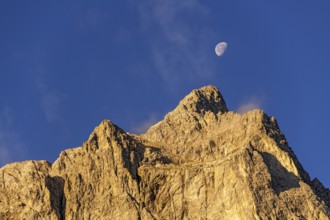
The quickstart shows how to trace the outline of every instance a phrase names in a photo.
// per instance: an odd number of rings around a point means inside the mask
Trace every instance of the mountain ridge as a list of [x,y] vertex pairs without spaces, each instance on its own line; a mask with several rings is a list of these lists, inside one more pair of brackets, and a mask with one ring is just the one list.
[[206,86],[193,91],[180,101],[177,107],[166,115],[163,120],[154,125],[145,133],[141,135],[129,134],[109,120],[104,120],[94,130],[81,147],[64,150],[53,164],[46,161],[26,161],[6,165],[0,169],[0,211],[0,219],[28,219],[32,218],[53,219],[198,219],[329,219],[330,191],[317,179],[312,180],[302,166],[281,131],[275,118],[267,116],[262,110],[253,110],[241,115],[228,110],[226,103],[218,89],[213,86]]

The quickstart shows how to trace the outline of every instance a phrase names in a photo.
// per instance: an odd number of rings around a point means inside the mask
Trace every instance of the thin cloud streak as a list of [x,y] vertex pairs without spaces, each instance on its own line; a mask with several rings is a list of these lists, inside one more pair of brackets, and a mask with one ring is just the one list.
[[238,107],[237,112],[241,114],[243,114],[251,110],[256,109],[260,109],[262,108],[264,103],[264,99],[260,97],[254,96],[244,102]]
[[134,134],[138,134],[139,135],[144,133],[148,131],[148,129],[159,121],[157,117],[154,115],[150,115],[148,119],[142,122],[138,125],[132,129],[132,131]]
[[49,92],[45,92],[47,93],[42,94],[41,101],[40,100],[41,107],[43,111],[45,117],[48,122],[56,121],[55,120],[59,117],[58,113],[60,104],[60,100],[59,96],[55,93]]
[[213,50],[213,46],[210,45],[211,39],[214,34],[210,28],[198,26],[194,27],[187,25],[187,21],[182,18],[182,14],[203,16],[207,10],[199,1],[195,0],[182,1],[168,0],[159,1],[151,0],[139,5],[140,22],[144,31],[153,28],[159,29],[157,36],[150,36],[151,54],[153,60],[153,64],[156,71],[165,82],[169,85],[176,86],[188,80],[195,81],[201,79],[206,79],[212,77],[216,65],[208,57],[214,54]]
[[59,117],[59,111],[61,102],[61,98],[59,94],[53,90],[50,89],[48,84],[46,80],[46,72],[43,67],[39,65],[38,67],[37,65],[37,71],[35,75],[35,80],[37,87],[40,99],[40,106],[45,118],[48,122],[52,122],[58,119]]
[[12,110],[10,108],[6,107],[0,113],[0,167],[8,163],[22,159],[26,157],[27,153],[27,151],[25,145],[21,140],[21,138],[19,134],[14,128],[14,119]]
[[105,28],[105,25],[109,17],[107,12],[101,9],[97,8],[90,8],[84,15],[84,16],[77,18],[77,20],[76,22],[78,30],[84,32],[91,30],[101,31],[102,30]]

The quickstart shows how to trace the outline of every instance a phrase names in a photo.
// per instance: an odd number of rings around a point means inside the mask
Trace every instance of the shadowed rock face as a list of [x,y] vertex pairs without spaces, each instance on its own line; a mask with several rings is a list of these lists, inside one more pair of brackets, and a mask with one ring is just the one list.
[[329,219],[330,192],[317,179],[312,181],[297,159],[273,117],[269,117],[260,110],[253,110],[242,115],[229,111],[223,98],[215,86],[207,86],[193,91],[180,102],[178,106],[161,121],[149,129],[146,133],[139,136],[127,133],[111,122],[106,120],[96,127],[86,142],[80,147],[63,151],[53,164],[43,161],[30,161],[8,164],[0,169],[0,219]]

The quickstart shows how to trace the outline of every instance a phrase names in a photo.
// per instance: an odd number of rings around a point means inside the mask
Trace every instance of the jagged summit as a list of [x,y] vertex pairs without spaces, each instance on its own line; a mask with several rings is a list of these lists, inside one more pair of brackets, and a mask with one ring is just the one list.
[[270,117],[260,110],[253,110],[241,115],[227,109],[225,101],[217,88],[213,86],[205,86],[190,93],[181,101],[176,108],[165,116],[163,120],[150,128],[146,133],[139,136],[127,133],[107,119],[100,123],[82,146],[63,151],[53,165],[45,161],[28,161],[9,164],[0,169],[0,219],[157,219],[329,219],[330,192],[316,179],[311,181],[308,174],[302,167],[279,127],[274,117]]
[[225,101],[218,89],[215,86],[209,85],[194,90],[181,100],[175,109],[167,114],[162,121],[151,127],[149,129],[142,137],[148,140],[161,140],[161,146],[165,144],[165,148],[179,147],[188,142],[193,140],[198,137],[200,133],[207,130],[211,126],[217,124],[219,117],[228,111]]
[[217,87],[210,85],[193,90],[190,94],[189,94],[179,103],[178,108],[182,108],[188,111],[192,112],[196,112],[200,114],[205,114],[205,112],[210,111],[216,114],[219,112],[223,113],[228,111],[225,101],[219,91]]

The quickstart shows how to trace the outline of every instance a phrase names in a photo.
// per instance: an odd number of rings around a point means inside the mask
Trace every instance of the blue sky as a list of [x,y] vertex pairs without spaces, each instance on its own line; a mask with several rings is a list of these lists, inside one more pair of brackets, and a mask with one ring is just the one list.
[[[127,131],[140,132],[163,117],[168,112],[173,109],[182,98],[193,89],[210,84],[217,86],[225,98],[230,109],[237,111],[257,107],[276,117],[281,128],[302,164],[312,177],[318,177],[326,186],[330,187],[330,177],[328,173],[330,151],[329,146],[330,105],[329,100],[330,62],[329,58],[330,44],[330,2],[325,0],[315,1],[232,1],[170,0],[82,1],[73,0],[69,1],[0,1],[0,165],[10,162],[30,159],[54,161],[62,150],[80,145],[103,119],[109,119]],[[228,47],[223,56],[217,57],[214,52],[214,46],[220,41],[227,41]]]

